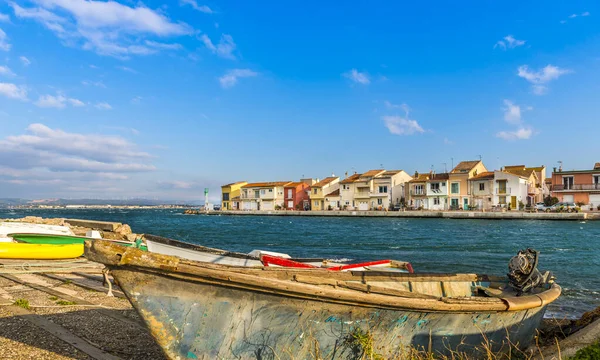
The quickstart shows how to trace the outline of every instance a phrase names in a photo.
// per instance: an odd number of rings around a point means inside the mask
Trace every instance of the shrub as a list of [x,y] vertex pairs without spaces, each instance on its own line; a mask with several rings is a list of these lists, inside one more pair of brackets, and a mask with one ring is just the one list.
[[329,211],[333,210],[332,206],[330,205],[328,205],[328,209]]
[[28,300],[20,298],[21,299],[17,299],[13,304],[13,305],[21,307],[25,309],[30,309],[30,305]]
[[600,205],[598,205],[597,207],[597,211],[598,209],[600,212]]
[[585,202],[581,201],[577,202],[576,201],[576,205],[579,207],[581,207],[587,205]]
[[556,197],[552,197],[549,195],[544,198],[544,202],[545,206],[551,206],[559,202],[559,199]]
[[276,206],[275,204],[275,210],[281,210],[282,209],[282,205],[281,207],[278,203]]

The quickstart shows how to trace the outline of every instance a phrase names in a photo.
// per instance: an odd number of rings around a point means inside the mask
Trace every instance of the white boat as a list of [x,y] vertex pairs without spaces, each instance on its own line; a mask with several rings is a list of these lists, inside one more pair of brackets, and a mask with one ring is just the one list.
[[38,234],[61,235],[66,235],[73,236],[74,234],[68,226],[51,225],[20,222],[8,222],[0,222],[0,242],[13,242],[13,239],[7,234],[18,233],[34,233]]

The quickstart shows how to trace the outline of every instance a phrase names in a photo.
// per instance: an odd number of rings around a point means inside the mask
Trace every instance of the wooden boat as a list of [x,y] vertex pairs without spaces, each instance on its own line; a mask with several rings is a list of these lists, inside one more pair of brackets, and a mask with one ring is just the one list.
[[338,271],[357,270],[367,271],[372,270],[383,270],[405,272],[414,272],[411,264],[407,262],[388,260],[355,264],[349,264],[325,260],[327,259],[301,258],[292,258],[286,254],[279,253],[261,250],[255,250],[247,254],[212,248],[171,239],[149,234],[145,234],[144,238],[147,244],[148,251],[161,254],[175,256],[185,259],[191,260],[225,265],[255,267],[269,266],[278,267],[315,268],[323,267]]
[[[484,341],[495,352],[509,351],[509,342],[520,347],[529,345],[548,305],[560,295],[561,289],[546,275],[541,277],[536,269],[537,261],[511,259],[511,277],[498,277],[473,274],[415,274],[376,271],[342,272],[323,269],[258,268],[222,265],[195,261],[122,247],[113,243],[99,240],[85,243],[85,255],[89,260],[105,264],[145,322],[169,359],[275,359],[337,359],[381,357],[385,359],[402,358],[408,347],[428,349],[434,353],[448,353],[449,349],[475,355]],[[372,342],[372,346],[362,346],[362,340]],[[365,353],[374,348],[374,353]]]
[[84,251],[83,244],[54,245],[46,244],[35,244],[13,243],[2,242],[0,245],[0,259],[67,259],[76,258],[82,256]]
[[[93,238],[76,236],[49,234],[27,233],[16,233],[6,235],[18,243],[37,244],[60,245],[77,244],[83,244],[87,240],[96,240]],[[124,246],[134,246],[147,251],[147,246],[140,243],[116,240],[108,240]]]

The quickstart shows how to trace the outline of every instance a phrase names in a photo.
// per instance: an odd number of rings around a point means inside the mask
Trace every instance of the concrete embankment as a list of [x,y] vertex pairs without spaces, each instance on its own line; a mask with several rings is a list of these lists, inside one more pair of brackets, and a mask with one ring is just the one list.
[[514,219],[537,220],[593,220],[598,219],[597,214],[581,213],[533,213],[516,211],[504,212],[457,211],[355,211],[212,211],[208,212],[198,211],[197,214],[220,215],[242,215],[275,216],[316,216],[323,217],[327,216],[340,217],[381,217],[404,218],[437,218],[460,219]]

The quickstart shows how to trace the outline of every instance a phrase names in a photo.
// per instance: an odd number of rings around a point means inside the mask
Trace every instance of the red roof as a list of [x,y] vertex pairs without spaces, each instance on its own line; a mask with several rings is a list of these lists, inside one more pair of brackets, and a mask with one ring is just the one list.
[[315,184],[312,185],[312,187],[322,187],[328,184],[337,179],[339,178],[337,177],[327,177],[320,181]]

